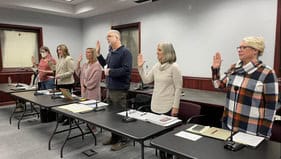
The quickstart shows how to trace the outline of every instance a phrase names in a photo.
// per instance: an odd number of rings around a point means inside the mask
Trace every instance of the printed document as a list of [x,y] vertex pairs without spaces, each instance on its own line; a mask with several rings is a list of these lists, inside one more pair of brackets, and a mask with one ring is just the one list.
[[264,139],[264,137],[257,136],[241,132],[236,133],[233,137],[233,141],[247,145],[254,147],[257,147]]
[[[172,125],[181,121],[181,120],[176,117],[169,116],[165,115],[160,115],[148,112],[143,112],[131,109],[129,110],[128,111],[128,115],[129,117],[144,121],[151,122],[151,123],[163,126],[168,126]],[[124,116],[126,115],[126,111],[124,111],[117,114]]]
[[175,134],[175,136],[181,137],[192,141],[196,141],[201,138],[202,138],[202,136],[191,133],[185,131],[181,131]]

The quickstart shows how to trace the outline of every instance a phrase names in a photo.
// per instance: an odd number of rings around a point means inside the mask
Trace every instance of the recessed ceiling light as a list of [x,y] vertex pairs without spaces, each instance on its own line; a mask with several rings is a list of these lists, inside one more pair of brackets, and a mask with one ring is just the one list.
[[72,2],[74,0],[63,0],[67,2]]

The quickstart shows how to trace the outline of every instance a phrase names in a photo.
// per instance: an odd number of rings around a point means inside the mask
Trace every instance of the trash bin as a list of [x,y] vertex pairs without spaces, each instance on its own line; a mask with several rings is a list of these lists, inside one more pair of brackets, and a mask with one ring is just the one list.
[[56,113],[48,109],[40,108],[40,112],[41,122],[44,123],[51,122],[56,120]]

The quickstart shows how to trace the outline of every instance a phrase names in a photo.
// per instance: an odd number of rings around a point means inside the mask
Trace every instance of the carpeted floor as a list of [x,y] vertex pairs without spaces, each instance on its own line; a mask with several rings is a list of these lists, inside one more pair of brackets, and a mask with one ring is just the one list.
[[[41,123],[39,119],[35,116],[26,117],[22,122],[20,129],[17,129],[17,120],[15,116],[12,120],[12,125],[9,124],[9,118],[12,111],[13,105],[9,106],[4,106],[0,107],[0,159],[60,159],[60,149],[62,145],[67,134],[67,132],[55,136],[52,141],[52,149],[48,151],[48,142],[56,123],[55,122]],[[90,135],[86,135],[83,141],[81,137],[73,139],[67,142],[64,148],[64,154],[63,158],[66,159],[137,159],[141,158],[141,151],[140,146],[137,142],[135,146],[133,146],[132,141],[129,146],[119,151],[111,151],[109,146],[103,146],[102,141],[110,136],[109,131],[103,131],[96,134],[97,140],[97,146],[94,145],[94,138]],[[155,149],[145,148],[145,158],[152,159],[157,159],[157,156],[155,156]],[[82,153],[84,151],[88,149],[92,149],[98,153],[90,157],[89,157]],[[73,135],[80,133],[78,130],[74,130]]]

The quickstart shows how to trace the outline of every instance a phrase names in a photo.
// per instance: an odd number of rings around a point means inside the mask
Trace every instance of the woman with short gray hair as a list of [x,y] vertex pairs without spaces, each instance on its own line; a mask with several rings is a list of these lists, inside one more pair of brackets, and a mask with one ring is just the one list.
[[161,114],[165,114],[173,116],[177,116],[179,105],[182,86],[182,76],[178,64],[176,64],[176,54],[172,43],[162,42],[157,45],[157,57],[159,62],[155,64],[151,70],[147,73],[144,72],[143,65],[144,64],[143,55],[140,53],[138,56],[138,69],[143,83],[149,83],[154,82],[154,89],[152,97],[151,106],[151,110],[156,113]]
[[[155,64],[151,70],[147,73],[144,72],[143,65],[144,64],[143,55],[140,53],[138,56],[138,70],[141,77],[143,83],[149,83],[154,82],[154,88],[152,96],[151,107],[152,112],[159,114],[164,114],[173,116],[177,116],[179,108],[180,98],[182,87],[182,75],[180,70],[178,64],[176,64],[176,54],[172,43],[162,42],[157,45],[157,57],[159,62]],[[160,158],[162,159],[166,158],[165,152],[160,151]],[[167,158],[172,158],[172,154],[167,154]]]

